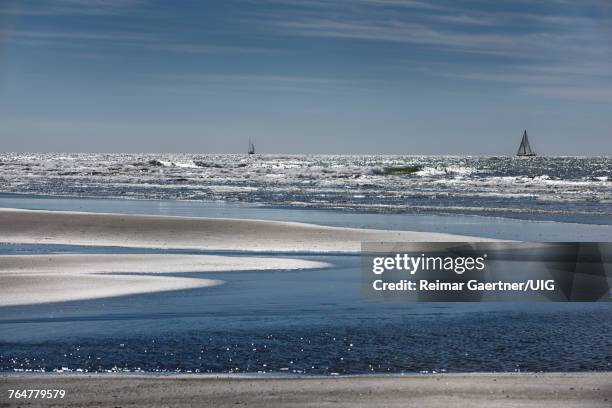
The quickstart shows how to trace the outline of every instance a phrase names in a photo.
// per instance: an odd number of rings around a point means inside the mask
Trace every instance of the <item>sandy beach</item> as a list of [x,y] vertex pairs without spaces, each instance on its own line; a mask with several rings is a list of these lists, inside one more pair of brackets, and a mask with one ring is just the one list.
[[417,241],[488,241],[489,239],[449,234],[331,227],[292,222],[234,219],[112,214],[6,209],[0,209],[1,241],[16,243],[60,244],[168,248],[244,251],[279,252],[358,252],[362,241],[412,242]]
[[[259,257],[235,257],[208,255],[166,254],[54,254],[52,255],[22,255],[0,256],[0,306],[10,306],[86,299],[213,286],[223,284],[223,280],[178,277],[154,276],[161,273],[248,271],[251,270],[286,270],[324,268],[330,266],[326,263],[296,259]],[[138,273],[138,275],[128,275],[120,273]]]
[[[300,223],[247,220],[173,217],[0,209],[1,241],[16,243],[87,245],[271,252],[354,252],[359,250],[361,241],[413,241],[417,240],[444,241],[470,240],[474,238],[445,234],[387,231],[326,227]],[[294,259],[200,255],[59,255],[34,256],[0,256],[0,306],[65,301],[219,285],[222,281],[190,278],[117,275],[118,271],[135,273],[208,272],[254,270],[275,270],[317,268],[329,266],[321,263]]]
[[[362,241],[453,241],[476,240],[477,238],[446,234],[403,231],[390,231],[327,227],[301,223],[252,220],[178,217],[0,209],[1,241],[13,243],[85,245],[213,250],[303,253],[308,252],[358,252]],[[137,275],[118,275],[117,273],[153,274],[158,273],[239,271],[250,270],[284,270],[329,267],[323,263],[294,259],[171,254],[151,255],[56,255],[0,256],[0,306],[66,301],[219,285],[223,281],[215,280]]]
[[[597,407],[608,408],[612,399],[612,373],[543,373],[481,374],[476,373],[393,377],[285,378],[209,378],[182,376],[174,377],[120,376],[95,375],[89,376],[11,376],[2,378],[2,406],[118,407],[230,407],[242,406],[257,407],[319,407],[323,406],[346,407],[399,406],[432,407],[532,407],[542,408]],[[8,400],[6,389],[62,389],[66,391],[66,398],[59,400]]]

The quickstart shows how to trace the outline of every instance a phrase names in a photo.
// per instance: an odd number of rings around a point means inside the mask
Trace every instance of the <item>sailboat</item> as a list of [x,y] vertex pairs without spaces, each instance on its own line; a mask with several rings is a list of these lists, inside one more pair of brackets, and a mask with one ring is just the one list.
[[517,154],[517,156],[523,157],[536,156],[536,153],[532,151],[528,138],[526,130],[525,129],[523,135]]
[[255,154],[255,147],[251,140],[249,139],[248,154],[250,155]]

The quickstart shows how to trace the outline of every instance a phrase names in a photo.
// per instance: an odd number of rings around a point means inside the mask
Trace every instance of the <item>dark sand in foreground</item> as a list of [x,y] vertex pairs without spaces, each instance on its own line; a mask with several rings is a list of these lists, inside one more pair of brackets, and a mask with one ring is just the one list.
[[[363,407],[380,406],[451,407],[611,407],[612,403],[612,373],[496,374],[453,374],[400,377],[278,378],[243,378],[111,376],[18,376],[0,377],[2,395],[0,401],[2,407],[32,406],[101,407],[235,407],[239,406],[260,407],[302,407],[306,406]],[[62,400],[8,400],[7,389],[66,389],[66,397]]]

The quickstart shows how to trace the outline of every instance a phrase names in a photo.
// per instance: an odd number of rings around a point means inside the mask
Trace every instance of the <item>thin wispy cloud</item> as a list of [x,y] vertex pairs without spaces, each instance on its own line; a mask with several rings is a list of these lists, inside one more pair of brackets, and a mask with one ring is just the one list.
[[527,94],[557,99],[559,98],[574,101],[591,102],[595,102],[608,104],[612,104],[612,86],[603,87],[599,86],[530,86],[520,88]]
[[504,68],[491,69],[487,71],[478,70],[466,72],[457,71],[453,72],[446,72],[443,76],[456,79],[494,84],[504,84],[513,86],[516,90],[523,94],[554,99],[560,99],[569,101],[603,103],[612,103],[612,65],[608,62],[595,63],[591,62],[583,65],[555,65],[537,64]]
[[445,31],[427,25],[398,21],[356,21],[350,22],[325,19],[305,19],[298,21],[279,21],[272,23],[277,27],[290,31],[294,34],[318,37],[326,37],[403,43],[440,46],[468,52],[477,52],[485,54],[510,54],[520,51],[525,52],[527,46],[534,51],[560,47],[569,36],[552,36],[540,33],[530,33],[510,36],[496,33],[472,33]]
[[[355,4],[366,4],[367,6],[344,12],[339,9],[334,9],[328,2],[322,10],[319,3],[306,10],[289,10],[284,15],[277,13],[267,15],[263,13],[254,16],[251,22],[265,28],[292,35],[378,41],[441,46],[486,54],[512,54],[533,55],[538,54],[543,50],[586,51],[583,43],[588,40],[589,34],[581,31],[582,26],[589,30],[598,20],[584,17],[542,14],[501,12],[497,13],[477,11],[472,13],[464,12],[458,15],[452,7],[442,7],[433,11],[406,12],[400,13],[371,5],[390,4],[388,1],[359,1]],[[485,27],[489,29],[474,30],[465,29],[463,25]],[[603,19],[599,24],[604,24],[610,20]]]
[[44,47],[47,51],[49,47],[74,48],[81,48],[86,49],[90,52],[96,50],[96,46],[104,46],[103,53],[108,55],[108,46],[112,45],[115,51],[118,47],[140,50],[146,50],[179,54],[264,54],[277,53],[277,50],[254,47],[241,46],[225,46],[201,43],[192,43],[184,42],[180,39],[172,39],[159,32],[127,31],[97,31],[87,30],[59,31],[53,30],[43,31],[14,29],[16,30],[0,30],[0,42],[17,44],[34,47]]
[[276,54],[280,52],[279,50],[268,49],[264,48],[231,46],[212,45],[200,44],[177,43],[167,42],[155,42],[151,43],[148,43],[144,46],[149,49],[174,53],[196,54]]
[[228,91],[236,93],[249,92],[278,93],[276,92],[290,93],[321,94],[325,93],[330,94],[364,92],[373,92],[386,81],[382,80],[372,80],[358,81],[336,78],[325,77],[255,74],[251,75],[205,74],[193,74],[185,73],[177,75],[154,76],[155,83],[164,85],[155,85],[156,88],[174,92],[198,94],[196,93],[213,93],[221,95],[224,91]]
[[55,0],[51,1],[31,0],[26,0],[17,2],[14,1],[4,5],[0,5],[0,15],[31,16],[54,16],[77,15],[89,15],[108,16],[120,14],[146,4],[144,0]]
[[88,31],[62,31],[50,30],[46,31],[28,30],[0,30],[0,36],[5,40],[17,38],[56,40],[62,40],[73,41],[77,40],[90,41],[108,41],[117,42],[150,41],[154,39],[152,35],[139,32],[111,31],[98,32]]
[[[612,71],[605,74],[600,72],[600,67],[595,68],[596,75],[591,74],[594,71],[584,70],[581,74],[580,70],[567,70],[557,67],[550,67],[549,71],[541,67],[532,67],[524,69],[517,69],[509,71],[483,72],[447,73],[446,77],[481,82],[514,85],[519,92],[527,95],[572,101],[602,103],[612,103]],[[607,81],[602,84],[601,77]]]
[[[593,102],[607,101],[589,89],[600,80],[591,76],[604,75],[609,65],[612,45],[604,40],[612,21],[611,13],[585,13],[579,16],[573,12],[575,5],[554,0],[525,5],[526,10],[512,11],[502,6],[507,2],[499,2],[502,8],[484,7],[465,7],[464,2],[432,2],[423,4],[417,1],[373,0],[361,0],[341,3],[302,0],[299,6],[269,13],[259,12],[245,19],[263,31],[299,37],[326,38],[337,41],[384,43],[398,48],[398,56],[411,53],[435,52],[437,61],[445,54],[454,71],[443,69],[438,72],[439,76],[475,81],[503,83],[523,93],[527,84],[553,84],[559,87],[573,86],[573,93],[566,90],[556,92],[532,91],[533,95],[567,98],[578,94],[582,102],[594,94]],[[567,67],[583,67],[586,60],[591,67],[587,70],[583,68],[577,73],[570,72]],[[475,69],[471,62],[477,55],[481,66]],[[602,2],[592,1],[588,7],[595,7]],[[586,90],[582,93],[575,91],[582,87]],[[465,58],[455,58],[459,54],[465,54]],[[605,35],[598,37],[597,31]]]

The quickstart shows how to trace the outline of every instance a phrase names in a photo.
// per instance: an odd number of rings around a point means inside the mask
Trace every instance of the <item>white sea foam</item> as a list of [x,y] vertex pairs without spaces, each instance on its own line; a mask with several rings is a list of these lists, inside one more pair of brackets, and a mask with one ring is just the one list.
[[[517,160],[511,157],[409,156],[272,155],[268,156],[177,154],[13,154],[0,154],[0,191],[8,192],[73,196],[256,202],[261,204],[286,205],[379,211],[444,212],[451,210],[473,213],[487,213],[492,208],[505,208],[510,212],[549,212],[554,220],[558,211],[569,213],[611,213],[608,204],[612,199],[611,158],[540,157],[532,160]],[[415,167],[417,171],[405,174],[389,173],[385,168]]]
[[446,167],[425,167],[421,170],[415,173],[420,176],[438,176],[445,175],[443,176],[460,175],[466,175],[471,174],[476,172],[476,169],[471,167],[451,166]]

